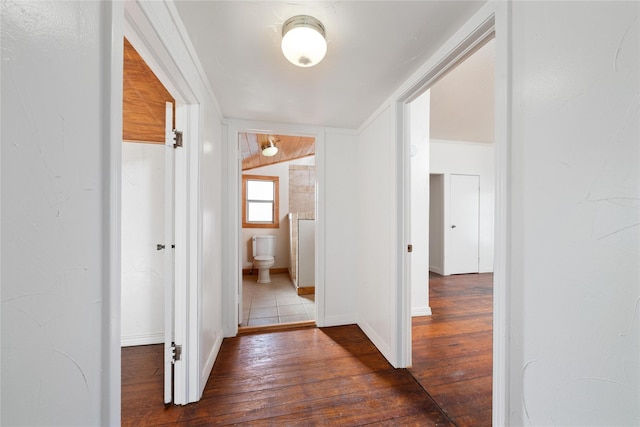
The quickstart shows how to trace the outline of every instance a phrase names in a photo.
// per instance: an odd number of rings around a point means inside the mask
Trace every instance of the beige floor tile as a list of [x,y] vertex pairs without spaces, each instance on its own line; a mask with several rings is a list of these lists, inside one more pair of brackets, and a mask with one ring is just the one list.
[[248,324],[248,326],[265,326],[269,325],[278,324],[279,322],[279,318],[277,317],[272,317],[268,318],[249,319]]
[[296,322],[312,320],[308,315],[304,314],[298,314],[300,315],[295,315],[279,316],[279,319],[280,323],[285,323]]
[[292,305],[278,306],[278,315],[281,316],[296,315],[300,315],[307,314],[306,310],[302,304],[298,304],[296,305]]
[[250,326],[260,326],[281,323],[311,320],[315,319],[315,297],[312,295],[298,296],[296,290],[287,274],[271,274],[271,284],[257,284],[257,276],[252,275],[243,276],[243,325]]
[[252,308],[249,313],[249,319],[275,317],[279,315],[277,307],[264,307],[262,308]]

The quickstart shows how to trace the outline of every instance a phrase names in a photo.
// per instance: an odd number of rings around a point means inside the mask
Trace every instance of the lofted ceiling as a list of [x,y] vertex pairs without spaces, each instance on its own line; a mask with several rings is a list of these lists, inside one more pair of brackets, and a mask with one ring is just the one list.
[[172,97],[127,39],[125,37],[123,51],[123,140],[140,142],[164,144],[166,135],[165,127],[166,113],[166,102],[175,102]]
[[430,138],[437,139],[458,141],[490,143],[494,142],[495,103],[495,43],[492,39],[455,67],[440,79],[431,88],[430,107]]
[[[315,137],[283,135],[272,135],[242,132],[239,135],[240,148],[242,160],[242,170],[244,171],[256,168],[286,161],[294,160],[299,158],[311,156],[315,154]],[[263,143],[269,140],[271,137],[278,148],[278,152],[273,156],[267,157],[261,154],[260,148]]]
[[[206,1],[176,0],[176,6],[225,117],[355,129],[359,127],[379,106],[486,2],[482,1],[316,1],[290,2],[258,1]],[[281,27],[286,19],[297,14],[312,15],[320,20],[326,28],[328,51],[323,61],[315,67],[299,68],[289,63],[280,51]]]

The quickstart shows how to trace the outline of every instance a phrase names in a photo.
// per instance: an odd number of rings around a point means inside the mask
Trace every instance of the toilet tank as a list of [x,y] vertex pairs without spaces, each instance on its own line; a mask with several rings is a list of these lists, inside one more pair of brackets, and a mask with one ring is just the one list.
[[258,235],[252,237],[253,257],[260,256],[271,256],[275,257],[276,243],[276,236],[270,235]]

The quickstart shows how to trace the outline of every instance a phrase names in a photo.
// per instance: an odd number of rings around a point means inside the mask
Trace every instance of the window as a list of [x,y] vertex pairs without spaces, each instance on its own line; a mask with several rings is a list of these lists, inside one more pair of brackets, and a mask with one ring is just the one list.
[[243,175],[243,201],[242,224],[243,228],[279,228],[278,201],[278,187],[279,177],[265,176]]

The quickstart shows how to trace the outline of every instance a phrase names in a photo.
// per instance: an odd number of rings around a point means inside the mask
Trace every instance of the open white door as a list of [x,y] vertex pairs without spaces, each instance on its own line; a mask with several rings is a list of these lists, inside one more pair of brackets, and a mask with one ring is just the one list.
[[174,296],[175,288],[174,249],[175,221],[174,172],[173,121],[173,103],[166,103],[165,140],[165,222],[164,226],[165,230],[164,252],[165,270],[164,296],[165,306],[164,355],[164,403],[171,403],[173,399],[173,372],[174,350],[173,342],[174,338]]

